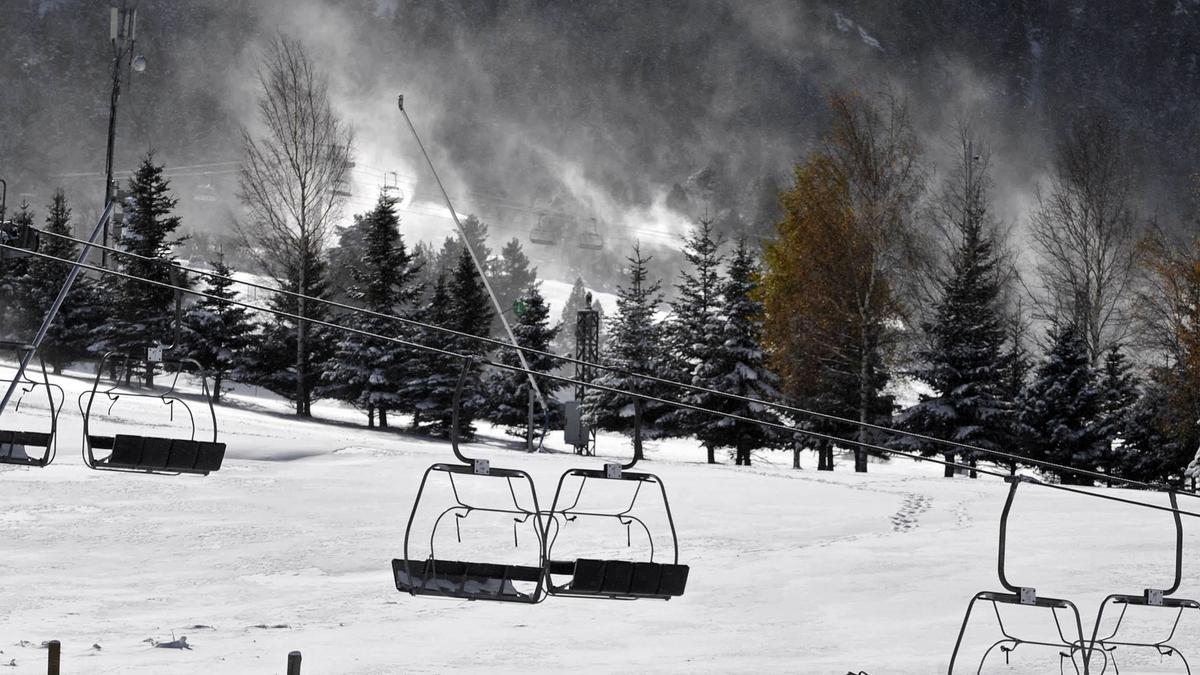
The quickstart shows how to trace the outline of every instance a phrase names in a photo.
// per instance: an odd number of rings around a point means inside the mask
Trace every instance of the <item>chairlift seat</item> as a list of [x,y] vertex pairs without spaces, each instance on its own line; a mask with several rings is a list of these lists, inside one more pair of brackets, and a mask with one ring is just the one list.
[[41,448],[48,451],[52,440],[52,435],[48,433],[7,430],[0,429],[0,463],[27,465],[42,465],[42,460],[31,457],[26,452],[27,448]]
[[111,454],[105,459],[97,461],[98,467],[139,471],[188,473],[206,474],[220,469],[226,448],[224,443],[119,434],[113,437],[88,435],[88,440],[93,449],[111,449]]
[[683,595],[690,568],[686,565],[614,560],[579,559],[575,561],[552,561],[549,566],[552,574],[572,574],[572,580],[561,588],[561,593],[572,595],[620,598],[655,598],[666,599]]
[[11,259],[26,257],[29,252],[35,252],[39,249],[40,237],[38,231],[30,226],[10,223],[0,225],[0,243],[24,250],[25,251],[15,251],[11,249],[0,249],[0,258]]
[[602,250],[604,247],[604,240],[601,234],[593,232],[585,232],[580,235],[578,243],[578,248],[586,250]]
[[397,589],[415,595],[435,595],[473,600],[478,599],[529,602],[532,596],[518,590],[512,582],[538,583],[545,572],[539,567],[430,559],[418,560],[393,559],[393,568]]

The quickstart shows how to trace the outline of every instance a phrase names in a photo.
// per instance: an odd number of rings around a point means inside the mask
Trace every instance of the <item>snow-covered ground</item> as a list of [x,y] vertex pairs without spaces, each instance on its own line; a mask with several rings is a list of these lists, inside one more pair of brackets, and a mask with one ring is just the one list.
[[[404,530],[421,473],[430,462],[451,460],[447,444],[400,433],[366,430],[356,411],[332,405],[317,406],[322,423],[294,420],[281,402],[244,389],[217,410],[229,452],[223,470],[208,477],[160,477],[89,471],[79,459],[80,414],[72,403],[86,385],[80,377],[55,378],[68,392],[57,462],[45,469],[0,466],[0,674],[45,672],[45,640],[62,641],[64,673],[280,673],[290,650],[302,650],[304,673],[499,672],[871,673],[944,673],[967,600],[978,590],[1000,590],[995,570],[996,528],[1006,486],[995,479],[942,479],[940,466],[900,461],[873,463],[869,474],[855,475],[844,461],[835,473],[817,473],[807,454],[803,471],[790,469],[790,454],[762,455],[756,467],[706,466],[700,448],[683,441],[651,444],[645,469],[661,475],[670,494],[683,562],[692,566],[687,593],[670,601],[621,602],[556,598],[531,606],[410,597],[395,590],[389,562],[402,552]],[[1172,531],[1169,515],[1033,487],[1022,488],[1010,529],[1011,580],[1078,603],[1089,625],[1103,595],[1170,584]],[[482,442],[465,446],[499,465],[524,468],[536,478],[541,504],[548,504],[559,473],[572,466],[600,464],[561,452],[527,456],[496,430],[484,429]],[[1005,659],[994,653],[984,673],[1058,673],[1058,652],[1026,645]],[[463,540],[491,542],[476,557],[536,555],[527,538],[514,550],[509,522],[490,535],[470,520],[463,522]],[[990,607],[981,607],[968,633],[962,672],[971,671],[996,634]],[[1179,662],[1147,650],[1118,649],[1121,673],[1184,672]],[[167,424],[162,403],[121,399],[111,414],[122,419]],[[1037,638],[1054,630],[1043,610],[1005,608],[1013,627]],[[1130,637],[1170,626],[1169,611],[1129,611]],[[1194,659],[1200,645],[1200,618],[1193,611],[1184,617],[1175,643]],[[30,427],[44,420],[44,408],[28,398],[0,426]],[[1194,535],[1189,534],[1182,597],[1200,597]],[[595,541],[595,555],[621,555],[626,544],[623,528]],[[620,456],[628,447],[619,437],[601,437],[601,455]],[[168,641],[185,635],[191,650],[153,648],[146,640]]]

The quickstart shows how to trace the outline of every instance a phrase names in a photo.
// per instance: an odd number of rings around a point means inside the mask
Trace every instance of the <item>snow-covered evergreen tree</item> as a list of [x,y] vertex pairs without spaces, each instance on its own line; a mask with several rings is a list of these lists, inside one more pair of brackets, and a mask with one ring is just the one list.
[[1184,444],[1182,435],[1177,428],[1169,385],[1170,376],[1166,369],[1156,368],[1150,371],[1137,400],[1129,410],[1122,435],[1121,476],[1131,479],[1150,482],[1179,482],[1184,475],[1196,477],[1198,466],[1194,458],[1186,469],[1181,469],[1195,449]]
[[[632,257],[627,258],[629,265],[627,284],[618,288],[617,313],[611,323],[604,358],[605,363],[633,373],[649,372],[658,361],[662,351],[661,325],[655,319],[655,312],[661,300],[660,282],[649,283],[647,265],[651,258],[643,256],[639,246],[635,245]],[[586,393],[581,409],[586,425],[601,429],[621,432],[634,436],[634,457],[642,459],[641,438],[635,432],[635,406],[642,408],[643,436],[654,436],[653,422],[661,413],[659,406],[641,401],[635,402],[634,396],[592,389]],[[639,394],[654,395],[658,393],[656,385],[636,376],[602,370],[595,383]]]
[[[39,351],[39,355],[59,374],[68,363],[87,357],[92,333],[104,322],[103,304],[97,296],[95,285],[91,278],[80,275],[66,298]],[[26,262],[26,276],[20,281],[22,309],[21,333],[27,340],[34,335],[59,292],[70,270],[68,265],[48,259],[31,257]],[[71,212],[64,193],[60,188],[55,192],[49,205],[39,251],[58,258],[74,260],[78,255],[78,246],[70,241],[54,235],[72,236]]]
[[[1020,403],[1019,420],[1026,452],[1022,453],[1032,458],[1095,472],[1103,458],[1104,444],[1098,435],[1095,422],[1100,413],[1102,400],[1091,369],[1087,344],[1078,328],[1072,323],[1065,322],[1052,328],[1048,336],[1050,344],[1044,359],[1036,369],[1033,380],[1027,387]],[[1090,480],[1069,472],[1054,472],[1065,484],[1090,484]]]
[[[537,281],[537,269],[532,267],[518,239],[514,238],[503,246],[499,257],[493,261],[490,267],[491,282],[500,306],[507,314],[510,324],[515,321],[513,314],[514,302],[523,297],[529,287]],[[506,337],[498,316],[492,327],[492,335]]]
[[575,333],[577,322],[577,314],[580,309],[585,309],[587,290],[582,278],[576,277],[566,301],[561,311],[559,325],[563,328],[557,336],[553,346],[555,352],[563,354],[574,354],[576,349],[575,338]]
[[[309,300],[304,303],[304,315],[307,319],[305,329],[306,335],[304,355],[303,391],[299,391],[297,384],[297,323],[295,319],[276,315],[261,329],[261,338],[252,344],[248,354],[245,369],[251,381],[291,401],[295,406],[296,414],[303,417],[311,417],[311,403],[318,398],[320,377],[332,355],[335,344],[329,336],[329,330],[310,320],[329,320],[329,311],[326,305]],[[329,293],[326,281],[326,263],[319,258],[304,256],[308,264],[304,274],[304,294],[309,297],[326,298]],[[299,293],[299,260],[291,259],[280,263],[283,278],[280,290]],[[278,292],[268,303],[272,310],[299,315],[299,300],[293,295]]]
[[[702,342],[704,350],[691,375],[691,383],[697,386],[731,394],[768,401],[780,401],[777,376],[768,369],[762,343],[762,305],[755,297],[759,271],[753,254],[741,238],[730,260],[727,276],[721,285],[720,311],[708,313]],[[709,462],[713,461],[712,448],[734,448],[736,464],[750,466],[752,450],[780,445],[783,436],[762,425],[696,412],[694,434],[709,451]],[[693,392],[685,399],[696,405],[770,423],[781,423],[778,415],[769,407],[705,393]]]
[[[450,314],[447,318],[449,327],[463,334],[482,337],[488,337],[494,314],[491,301],[468,252],[464,249],[459,256],[458,263],[448,284]],[[471,422],[485,406],[485,398],[479,369],[475,369],[469,376],[464,386],[460,416],[460,433],[467,437],[473,436],[474,428]],[[453,351],[461,354],[486,355],[490,348],[481,341],[459,336],[453,336],[446,340]],[[442,427],[448,429],[451,421],[449,405],[442,416]],[[455,363],[453,373],[456,378],[461,364]]]
[[[994,243],[984,230],[978,209],[970,209],[958,228],[962,238],[953,252],[949,274],[941,283],[941,295],[931,320],[922,326],[928,342],[917,353],[920,364],[913,374],[933,389],[933,396],[923,395],[918,403],[900,414],[896,422],[900,428],[933,437],[991,449],[1000,449],[1006,446],[1011,426],[1010,408],[1006,405],[999,387],[1002,381],[1000,353],[1005,340],[1003,321],[997,310],[1001,287]],[[947,461],[954,461],[957,455],[972,465],[977,459],[972,452],[958,453],[941,445],[907,436],[897,436],[892,447],[929,454],[941,452]],[[954,476],[953,466],[945,466],[945,476]]]
[[212,395],[214,403],[219,403],[223,392],[223,383],[237,376],[247,356],[248,347],[258,339],[255,326],[246,308],[227,302],[238,298],[231,278],[234,272],[221,258],[210,262],[215,276],[206,277],[201,292],[208,296],[189,307],[185,314],[182,351],[188,357],[196,360],[211,374],[213,381]]
[[1106,352],[1100,369],[1096,376],[1100,399],[1100,411],[1095,423],[1095,432],[1102,446],[1100,466],[1104,473],[1122,475],[1122,470],[1129,464],[1126,456],[1128,450],[1123,437],[1130,430],[1132,411],[1139,399],[1139,381],[1128,358],[1119,344],[1114,343]]
[[[488,374],[485,380],[485,389],[487,393],[487,405],[483,415],[490,423],[507,427],[509,435],[525,436],[531,389],[527,375],[522,372],[497,369]],[[549,351],[551,342],[559,332],[560,326],[549,326],[549,308],[536,284],[530,284],[520,299],[522,308],[513,327],[518,343],[522,346],[541,351]],[[539,372],[549,372],[557,366],[556,359],[526,352],[525,356],[530,369]],[[552,393],[556,387],[554,383],[540,378],[538,384],[550,407],[552,428],[559,417]],[[513,349],[501,349],[499,359],[503,363],[514,366],[521,365],[516,353]],[[540,409],[535,401],[534,434],[538,433],[543,421]]]
[[[118,255],[111,258],[116,269],[132,276],[170,284],[174,281],[185,283],[183,279],[173,279],[172,264],[175,260],[171,249],[181,240],[173,236],[180,223],[180,217],[172,215],[177,202],[171,195],[169,180],[163,174],[163,165],[154,163],[152,154],[148,154],[130,180],[123,232],[117,244],[124,250],[151,260],[146,260]],[[94,347],[104,351],[116,351],[136,357],[157,342],[169,343],[173,341],[172,325],[174,320],[175,290],[118,277],[109,277],[106,281],[106,290],[110,300],[110,310],[107,322],[98,332],[99,341]],[[147,371],[148,384],[153,371]]]
[[[672,314],[664,326],[665,345],[656,369],[662,378],[692,384],[696,369],[719,347],[713,341],[720,341],[720,319],[721,290],[720,267],[724,258],[718,253],[723,241],[713,233],[712,221],[702,219],[684,241],[683,253],[689,267],[681,270],[676,288],[676,297],[671,302]],[[659,421],[660,430],[664,435],[679,436],[693,435],[708,423],[707,415],[684,409],[675,409],[665,413]],[[709,463],[715,462],[714,447],[705,441]],[[685,396],[685,391],[673,391],[674,396]]]
[[[0,339],[20,341],[22,328],[28,322],[24,315],[25,302],[23,296],[26,289],[24,283],[27,278],[28,257],[0,256]],[[15,226],[31,226],[34,221],[34,214],[30,204],[23,199],[11,221]]]
[[[399,219],[395,212],[396,198],[383,192],[372,212],[357,218],[356,229],[362,236],[362,256],[357,260],[347,262],[353,283],[348,290],[348,297],[365,308],[378,313],[411,315],[413,304],[420,290],[415,284],[417,273],[399,230]],[[388,411],[409,410],[402,396],[404,368],[409,359],[408,350],[396,343],[372,338],[356,333],[345,333],[334,336],[336,348],[322,376],[324,394],[349,402],[367,412],[369,425],[373,426],[377,414],[380,428],[388,427]],[[343,319],[346,325],[374,334],[409,337],[413,331],[391,319],[349,312]]]
[[[430,352],[413,351],[404,367],[405,377],[400,391],[402,398],[412,406],[413,415],[412,426],[413,430],[425,430],[435,433],[445,433],[442,423],[444,413],[449,406],[461,363],[459,359]],[[418,311],[417,319],[431,326],[448,327],[450,322],[450,298],[446,276],[440,273],[435,279],[430,300]],[[447,333],[430,328],[420,328],[416,334],[416,339],[423,344],[444,345],[448,343]]]

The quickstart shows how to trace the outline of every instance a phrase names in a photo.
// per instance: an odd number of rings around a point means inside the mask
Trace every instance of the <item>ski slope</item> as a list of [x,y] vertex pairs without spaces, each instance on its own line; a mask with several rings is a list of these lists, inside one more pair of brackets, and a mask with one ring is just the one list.
[[[0,466],[0,673],[45,673],[44,640],[59,639],[63,646],[63,672],[104,674],[281,673],[289,650],[303,651],[303,673],[586,672],[675,673],[944,673],[967,600],[978,590],[1001,590],[996,577],[996,525],[1007,487],[996,479],[941,479],[941,466],[900,460],[872,463],[870,474],[854,474],[844,459],[834,473],[817,473],[808,454],[803,471],[790,468],[790,454],[760,455],[751,468],[703,465],[703,450],[686,441],[651,443],[644,469],[662,476],[671,498],[683,562],[692,566],[686,595],[670,601],[623,602],[554,598],[535,606],[410,597],[395,590],[389,562],[401,554],[404,530],[421,473],[431,462],[451,460],[448,444],[401,433],[366,430],[361,413],[329,403],[315,407],[321,423],[293,419],[282,402],[244,388],[217,410],[228,451],[223,470],[205,478],[130,475],[87,470],[78,455],[82,420],[73,400],[88,385],[84,373],[57,378],[71,402],[61,415],[59,458],[46,469]],[[1173,530],[1169,515],[1033,487],[1023,488],[1011,519],[1010,578],[1045,595],[1070,598],[1084,610],[1087,625],[1104,594],[1170,585]],[[600,460],[575,458],[563,450],[527,456],[497,430],[483,428],[480,441],[464,447],[501,465],[524,468],[534,476],[544,507],[560,473],[574,465],[599,466]],[[1026,646],[1005,659],[994,653],[984,673],[1058,673],[1057,651]],[[510,523],[490,534],[464,521],[463,538],[486,543],[479,557],[537,555],[530,540],[514,550]],[[997,636],[989,608],[981,608],[967,635],[962,672],[971,671]],[[1117,650],[1121,673],[1184,672],[1180,662],[1146,650]],[[1173,617],[1160,610],[1131,611],[1126,620],[1132,638],[1167,629]],[[160,403],[121,400],[114,417],[168,425]],[[1042,610],[1007,609],[1011,627],[1045,638],[1053,628]],[[1200,597],[1193,520],[1189,532],[1181,597]],[[1174,643],[1193,658],[1200,652],[1200,616],[1185,615]],[[45,408],[28,397],[3,426],[31,426],[45,421]],[[596,555],[622,555],[624,531],[594,542]],[[617,457],[629,451],[621,437],[602,437],[600,453]],[[167,642],[185,635],[191,650],[154,648],[147,639]]]

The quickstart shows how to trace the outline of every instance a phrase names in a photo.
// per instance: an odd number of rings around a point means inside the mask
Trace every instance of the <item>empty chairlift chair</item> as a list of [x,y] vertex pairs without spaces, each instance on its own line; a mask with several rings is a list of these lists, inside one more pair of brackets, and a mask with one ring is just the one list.
[[[391,561],[397,590],[414,595],[433,596],[463,599],[526,603],[536,603],[543,599],[545,587],[545,548],[542,534],[541,515],[532,478],[522,470],[492,467],[488,460],[467,458],[459,448],[459,415],[463,386],[475,362],[468,358],[464,362],[454,395],[450,434],[453,453],[460,463],[436,463],[429,467],[422,477],[405,532],[403,557]],[[462,543],[462,527],[486,515],[512,522],[514,545],[519,546],[518,529],[524,526],[532,535],[537,555],[530,555],[527,564],[513,564],[479,560],[488,556],[473,552],[462,559],[438,557],[438,538],[452,527],[458,543]],[[421,507],[433,499],[427,492],[431,477],[445,477],[448,484],[447,507],[435,511],[429,531],[428,551],[416,554],[418,533],[413,524],[422,516]],[[483,481],[495,486],[501,496],[498,504],[478,502],[467,492],[466,485]],[[502,536],[507,539],[507,523]]]
[[0,244],[21,249],[23,251],[18,251],[11,248],[0,249],[0,265],[5,260],[29,257],[27,252],[36,252],[40,244],[40,236],[38,230],[30,226],[17,224],[11,223],[0,223]]
[[[634,600],[643,598],[668,599],[684,594],[690,567],[679,563],[678,541],[666,491],[661,479],[651,473],[629,471],[637,463],[635,459],[627,464],[608,463],[602,469],[582,468],[569,469],[560,477],[551,508],[545,520],[547,549],[548,593],[552,595],[593,598]],[[611,524],[624,531],[624,545],[633,550],[634,533],[646,539],[634,556],[623,558],[607,555],[592,556],[582,555],[556,560],[555,547],[563,548],[562,536],[568,528],[580,528],[584,523]],[[623,496],[614,505],[600,508],[588,505],[588,487],[602,487]],[[668,536],[656,539],[654,529],[640,508],[647,502],[652,502],[659,508]],[[635,404],[635,434],[640,433],[641,401]]]
[[[151,349],[148,359],[134,359],[118,353],[107,353],[99,363],[92,389],[81,394],[79,402],[83,417],[84,462],[90,469],[168,475],[185,474],[206,475],[221,468],[226,448],[225,444],[218,441],[217,421],[206,372],[194,359],[163,359],[156,349]],[[179,434],[167,435],[160,433],[152,435],[125,433],[97,434],[100,418],[111,414],[115,407],[133,400],[139,400],[165,406],[172,423],[178,417],[186,420],[185,432]],[[171,383],[163,392],[145,393],[119,388],[117,383],[102,389],[101,381],[110,364],[120,363],[126,369],[138,364],[153,369],[159,366],[173,366],[174,373],[164,373]],[[178,391],[181,376],[187,368],[198,381],[199,391],[195,397],[206,410],[212,433],[199,430],[193,409]],[[106,413],[101,413],[99,407],[106,407]]]
[[[1076,671],[1075,656],[1080,655],[1083,661],[1082,674],[1090,674],[1089,662],[1093,651],[1091,645],[1084,640],[1081,616],[1075,604],[1068,600],[1037,595],[1036,588],[1015,586],[1006,577],[1006,552],[1008,519],[1018,486],[1024,482],[1035,483],[1034,479],[1024,476],[1013,475],[1005,478],[1011,485],[1000,518],[998,557],[998,578],[1005,591],[982,591],[973,596],[968,605],[955,645],[949,665],[948,674],[953,675],[963,639],[976,603],[980,601],[989,602],[997,620],[1002,637],[989,646],[981,658],[976,673],[981,672],[985,661],[998,646],[1007,660],[1009,653],[1023,645],[1048,647],[1067,651],[1060,651],[1060,671],[1063,659],[1070,659]],[[1057,632],[1056,638],[1041,640],[1026,639],[1012,634],[1005,625],[999,610],[1000,604],[1049,609]],[[1065,633],[1059,614],[1060,610],[1068,612],[1074,622]]]
[[531,243],[546,246],[553,246],[558,244],[561,236],[561,228],[551,224],[545,214],[538,214],[538,218],[537,222],[530,232],[529,239]]
[[587,250],[602,250],[604,247],[604,239],[599,230],[598,224],[596,218],[591,218],[591,230],[581,232],[577,247]]
[[[1182,580],[1183,542],[1183,527],[1176,492],[1169,489],[1168,495],[1171,508],[1176,510],[1173,514],[1175,534],[1173,585],[1165,589],[1145,589],[1139,594],[1110,594],[1100,604],[1093,630],[1091,644],[1102,651],[1106,661],[1111,657],[1116,666],[1114,651],[1119,647],[1154,649],[1162,657],[1178,656],[1188,673],[1192,672],[1186,658],[1176,647],[1171,644],[1185,609],[1200,609],[1200,603],[1191,599],[1169,597],[1178,590]],[[1166,636],[1159,640],[1130,641],[1126,638],[1119,638],[1128,608],[1139,607],[1155,607],[1173,612],[1173,619]],[[1119,607],[1120,611],[1113,627],[1104,637],[1100,637],[1100,630],[1105,611],[1107,607]]]
[[[0,463],[40,467],[46,466],[54,460],[57,442],[57,422],[65,395],[62,387],[50,383],[44,362],[35,353],[40,370],[40,382],[31,378],[27,370],[16,383],[19,388],[19,394],[11,409],[5,411],[0,421]],[[30,423],[19,423],[16,418],[20,415],[22,404],[28,396],[35,395],[34,392],[44,392],[47,407],[45,414],[38,413],[38,417],[45,417],[37,429],[32,429]],[[10,342],[0,342],[0,351],[16,354],[18,360],[33,351],[33,346]],[[0,387],[7,387],[15,382],[12,378],[0,379]]]

